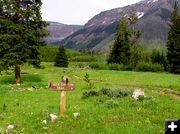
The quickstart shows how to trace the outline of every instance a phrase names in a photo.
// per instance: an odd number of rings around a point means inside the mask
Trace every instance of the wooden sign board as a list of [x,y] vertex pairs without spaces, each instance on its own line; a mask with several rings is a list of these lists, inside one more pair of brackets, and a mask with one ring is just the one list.
[[51,90],[64,91],[70,91],[75,90],[75,85],[74,84],[70,84],[62,83],[63,82],[59,83],[51,82],[49,84],[49,88],[53,89]]
[[66,100],[66,91],[71,91],[75,90],[75,85],[73,84],[68,84],[68,80],[67,79],[66,83],[62,82],[58,83],[53,82],[49,82],[48,87],[53,90],[56,91],[62,91],[60,95],[60,116],[63,117],[64,117],[65,110]]

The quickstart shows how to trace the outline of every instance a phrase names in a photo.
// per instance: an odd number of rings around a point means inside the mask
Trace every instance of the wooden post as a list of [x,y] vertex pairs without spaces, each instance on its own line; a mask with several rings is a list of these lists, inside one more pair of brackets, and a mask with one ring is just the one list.
[[63,117],[64,117],[65,110],[66,100],[66,91],[62,91],[61,93],[60,102],[60,116]]
[[66,91],[71,91],[75,90],[75,85],[73,84],[68,84],[68,78],[66,77],[62,77],[62,79],[60,83],[53,82],[49,82],[48,87],[54,90],[55,91],[61,91],[60,96],[60,116],[63,117],[64,117],[65,112],[66,108]]

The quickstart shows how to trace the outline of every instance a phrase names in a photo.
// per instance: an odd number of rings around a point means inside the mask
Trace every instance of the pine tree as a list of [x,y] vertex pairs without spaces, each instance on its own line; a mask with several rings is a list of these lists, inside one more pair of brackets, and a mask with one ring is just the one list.
[[131,44],[130,39],[130,35],[128,27],[128,23],[126,19],[123,17],[120,22],[117,28],[116,34],[115,37],[115,41],[112,49],[110,53],[110,55],[107,61],[110,65],[110,63],[123,64],[128,64],[130,56],[130,50]]
[[140,35],[140,31],[136,30],[135,27],[138,21],[138,18],[137,13],[134,9],[128,18],[129,22],[129,23],[132,28],[130,30],[131,38],[130,36],[131,44],[133,49],[137,49],[136,46],[137,40],[139,39]]
[[57,53],[54,66],[61,67],[68,67],[68,58],[66,54],[64,46],[60,46]]
[[174,9],[171,20],[170,29],[169,33],[168,34],[167,51],[168,49],[167,53],[167,56],[170,72],[180,74],[180,17],[178,11],[178,6],[176,2],[175,1]]
[[10,67],[15,66],[15,74],[16,84],[20,84],[21,81],[20,76],[20,66],[25,63],[29,63],[38,66],[40,65],[39,50],[41,46],[45,45],[45,42],[43,41],[43,37],[47,35],[47,33],[44,28],[48,24],[44,21],[42,21],[42,19],[40,11],[42,3],[41,0],[1,0],[0,3],[0,67],[0,71],[4,70],[8,70]]

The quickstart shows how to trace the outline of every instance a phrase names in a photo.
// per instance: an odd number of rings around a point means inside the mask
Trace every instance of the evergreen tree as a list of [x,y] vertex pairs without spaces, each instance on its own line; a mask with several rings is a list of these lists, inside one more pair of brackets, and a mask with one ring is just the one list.
[[42,19],[40,11],[42,3],[41,0],[1,0],[0,3],[0,67],[0,71],[4,70],[8,70],[10,67],[15,66],[15,72],[16,84],[20,84],[21,80],[20,79],[20,66],[26,62],[32,64],[36,66],[40,66],[39,49],[41,46],[45,45],[45,42],[43,41],[43,37],[47,35],[47,33],[44,28],[48,24],[44,21],[42,21]]
[[68,58],[66,54],[64,46],[60,46],[59,48],[56,56],[55,63],[54,65],[58,67],[68,67]]
[[139,39],[140,35],[140,31],[136,30],[135,27],[138,21],[138,18],[137,13],[134,9],[128,18],[131,29],[130,30],[131,38],[130,36],[131,44],[133,49],[137,49],[136,46],[137,40]]
[[179,16],[177,3],[175,1],[174,9],[171,20],[170,29],[169,33],[168,34],[167,51],[168,49],[167,53],[167,56],[170,72],[175,73],[176,73],[180,74],[180,16]]
[[130,39],[130,32],[129,34],[128,24],[127,20],[123,17],[120,22],[118,26],[117,25],[117,29],[115,37],[115,41],[112,49],[110,53],[110,55],[107,61],[109,63],[124,64],[128,64],[128,63],[130,56],[130,49],[131,45],[130,41],[129,37]]

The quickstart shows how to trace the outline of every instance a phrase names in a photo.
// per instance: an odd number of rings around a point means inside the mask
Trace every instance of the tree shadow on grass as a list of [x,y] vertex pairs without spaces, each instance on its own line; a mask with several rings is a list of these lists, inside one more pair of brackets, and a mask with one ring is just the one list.
[[[27,83],[31,82],[29,83],[38,82],[36,83],[41,82],[42,82],[41,76],[37,74],[36,75],[34,74],[24,74],[22,75],[21,73],[21,79],[22,83]],[[15,77],[13,76],[1,76],[0,80],[0,84],[14,84],[15,82]]]

